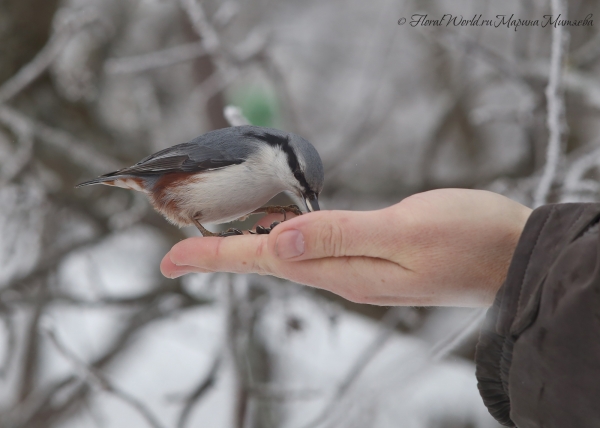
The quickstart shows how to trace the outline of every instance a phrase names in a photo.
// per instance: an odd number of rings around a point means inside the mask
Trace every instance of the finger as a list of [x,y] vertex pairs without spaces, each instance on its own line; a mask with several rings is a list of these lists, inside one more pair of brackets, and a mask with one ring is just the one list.
[[384,210],[364,212],[340,211],[325,211],[311,212],[282,223],[273,229],[269,237],[269,249],[280,258],[286,260],[303,260],[330,257],[355,256],[380,257],[388,260],[390,248],[398,244],[387,226],[387,214]]
[[275,258],[272,254],[268,254],[267,240],[269,235],[240,235],[222,238],[218,237],[204,237],[190,238],[177,243],[167,255],[175,266],[192,266],[211,271],[223,271],[241,273],[274,273],[273,267]]
[[192,266],[179,266],[174,264],[171,260],[168,254],[162,259],[160,266],[161,273],[166,277],[173,279],[189,273],[208,273],[212,271]]
[[[269,273],[278,276],[281,261],[288,260],[294,261],[329,257],[358,256],[377,257],[388,260],[389,246],[394,242],[385,226],[385,217],[378,211],[364,212],[327,211],[306,214],[287,221],[274,228],[270,235],[247,235],[222,238],[216,237],[206,237],[190,238],[180,242],[171,249],[169,256],[173,264],[181,266],[194,266],[213,271]],[[283,245],[289,244],[291,235],[292,241],[291,245],[295,245],[301,254],[290,258],[289,251]]]
[[[284,261],[273,258],[270,263],[243,263],[257,247],[250,244],[259,244],[261,236],[254,236],[255,239],[242,239],[246,237],[234,237],[238,242],[233,245],[228,245],[235,239],[226,238],[219,244],[202,238],[183,241],[176,245],[166,257],[180,261],[183,255],[191,251],[199,256],[194,260],[186,259],[187,263],[196,263],[195,269],[206,271],[224,271],[238,273],[251,273],[270,274],[303,284],[327,290],[354,302],[386,305],[399,304],[424,305],[432,303],[435,296],[425,288],[415,285],[415,276],[392,262],[376,258],[360,257],[344,257],[297,261]],[[175,269],[180,267],[175,265]]]

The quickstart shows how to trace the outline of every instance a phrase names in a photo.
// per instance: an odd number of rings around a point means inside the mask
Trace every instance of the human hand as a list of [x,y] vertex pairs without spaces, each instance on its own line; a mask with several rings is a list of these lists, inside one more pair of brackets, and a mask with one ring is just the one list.
[[[375,211],[358,212],[348,211],[318,211],[290,219],[276,226],[269,235],[248,235],[225,237],[202,237],[190,238],[176,244],[164,258],[160,268],[165,276],[174,278],[187,273],[225,271],[229,272],[269,274],[296,282],[328,290],[354,302],[384,305],[432,305],[477,306],[490,305],[507,272],[514,250],[531,210],[503,196],[488,191],[459,189],[440,189],[414,195],[390,207]],[[260,224],[268,224],[274,218],[266,218]]]

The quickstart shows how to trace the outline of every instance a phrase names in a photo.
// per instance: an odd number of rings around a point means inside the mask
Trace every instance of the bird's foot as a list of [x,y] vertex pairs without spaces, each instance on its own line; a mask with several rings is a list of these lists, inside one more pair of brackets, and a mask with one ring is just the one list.
[[298,216],[303,214],[299,207],[294,204],[285,206],[271,206],[263,207],[253,211],[251,214],[260,213],[264,213],[269,214],[278,213],[283,214],[285,222],[286,218],[286,213],[290,212]]
[[235,228],[231,228],[227,230],[219,233],[217,236],[222,237],[234,236],[239,235],[243,235],[243,232],[240,230]]
[[268,228],[266,227],[260,226],[260,225],[256,227],[256,231],[248,231],[252,234],[268,234],[272,231],[274,227],[275,227],[282,222],[276,221],[275,220]]
[[244,233],[240,230],[235,228],[231,228],[225,231],[219,233],[215,233],[210,231],[203,227],[197,219],[193,219],[194,223],[199,231],[201,232],[202,236],[207,237],[225,237],[230,236],[241,235]]

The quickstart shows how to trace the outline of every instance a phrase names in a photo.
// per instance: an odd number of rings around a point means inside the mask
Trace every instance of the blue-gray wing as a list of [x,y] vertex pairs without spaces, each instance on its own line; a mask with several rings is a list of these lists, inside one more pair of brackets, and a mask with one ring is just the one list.
[[96,179],[78,185],[78,187],[106,182],[119,177],[143,176],[150,177],[170,173],[190,173],[216,169],[243,163],[251,153],[256,142],[245,134],[248,130],[261,128],[250,126],[241,126],[216,130],[200,136],[189,142],[180,144],[164,149],[149,156],[132,166],[124,169],[100,176]]
[[228,151],[222,150],[193,142],[188,142],[164,149],[145,158],[136,164],[128,168],[118,171],[119,175],[129,174],[134,175],[144,175],[161,174],[175,172],[198,172],[211,169],[222,168],[228,166],[242,163],[245,159],[232,156]]
[[177,145],[160,151],[142,160],[133,166],[119,172],[121,173],[142,174],[147,174],[177,172],[197,172],[210,169],[220,168],[231,165],[243,163],[244,159],[240,158],[236,158],[226,151],[192,142]]
[[103,175],[97,178],[77,185],[79,187],[109,182],[118,178],[135,177],[149,177],[172,173],[192,173],[221,168],[242,163],[245,159],[236,156],[224,147],[212,147],[192,141],[164,149],[145,158],[133,166]]

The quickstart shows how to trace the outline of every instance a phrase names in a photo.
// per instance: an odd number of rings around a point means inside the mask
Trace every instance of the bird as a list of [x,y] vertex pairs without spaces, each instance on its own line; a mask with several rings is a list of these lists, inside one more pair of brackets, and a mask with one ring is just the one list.
[[[244,220],[249,214],[282,212],[292,212],[299,216],[302,212],[297,205],[263,207],[272,197],[287,190],[302,200],[308,212],[320,210],[318,199],[324,185],[324,171],[321,159],[317,151],[309,141],[295,134],[275,129],[250,125],[244,125],[219,129],[204,134],[188,142],[175,145],[148,156],[132,166],[102,175],[95,179],[78,184],[77,187],[101,184],[139,191],[146,194],[152,206],[170,222],[179,227],[195,225],[203,236],[230,236],[244,234],[240,230],[231,228],[225,232],[215,233],[209,231],[202,225],[208,223],[226,223],[237,219]],[[255,233],[264,234],[270,232],[279,222],[275,222],[268,228],[257,226]]]

